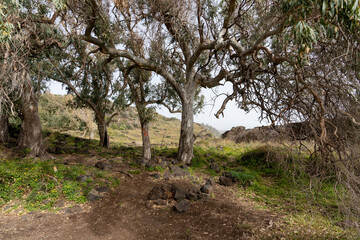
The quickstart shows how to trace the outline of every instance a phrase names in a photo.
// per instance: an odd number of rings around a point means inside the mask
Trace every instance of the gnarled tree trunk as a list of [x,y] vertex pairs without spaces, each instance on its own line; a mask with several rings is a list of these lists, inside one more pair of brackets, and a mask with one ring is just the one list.
[[105,116],[98,114],[96,114],[96,117],[98,128],[100,139],[100,143],[98,144],[102,147],[108,148],[110,146],[108,133],[107,132],[107,128],[105,118]]
[[4,143],[8,142],[9,138],[9,130],[8,132],[9,123],[8,116],[5,114],[1,114],[0,117],[0,143]]
[[194,135],[193,131],[194,125],[193,101],[193,97],[185,98],[182,102],[182,110],[181,127],[181,131],[180,135],[178,152],[177,156],[177,160],[182,163],[189,164],[190,164],[193,157],[193,153]]
[[38,112],[38,98],[36,94],[33,89],[30,78],[27,74],[27,78],[24,82],[23,89],[23,94],[21,100],[21,114],[22,120],[21,129],[19,137],[19,142],[18,144],[20,148],[25,148],[29,150],[29,155],[34,157],[37,156],[41,156],[45,152],[44,148],[41,124]]

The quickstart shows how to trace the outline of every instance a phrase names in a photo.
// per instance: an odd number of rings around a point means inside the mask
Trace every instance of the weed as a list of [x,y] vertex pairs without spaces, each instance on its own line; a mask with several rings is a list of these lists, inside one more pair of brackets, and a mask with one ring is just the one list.
[[141,170],[137,169],[139,170],[129,170],[128,173],[135,175],[136,175],[141,173]]

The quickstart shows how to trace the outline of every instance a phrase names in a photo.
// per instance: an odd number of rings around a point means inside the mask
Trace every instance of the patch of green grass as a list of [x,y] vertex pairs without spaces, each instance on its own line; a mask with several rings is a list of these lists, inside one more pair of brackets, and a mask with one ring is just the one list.
[[136,175],[141,173],[141,170],[137,169],[139,170],[129,170],[128,173],[135,175]]
[[255,180],[259,178],[258,173],[253,171],[245,170],[241,171],[230,171],[232,175],[232,177],[236,178],[240,184],[244,186],[251,185]]
[[[18,199],[22,201],[24,208],[30,211],[52,209],[54,209],[54,205],[60,198],[77,203],[83,203],[87,200],[85,196],[90,190],[95,183],[90,179],[83,182],[78,181],[79,176],[84,175],[90,170],[83,166],[77,165],[65,165],[59,164],[53,161],[35,161],[31,159],[14,159],[10,160],[0,160],[0,207],[10,201]],[[102,178],[109,177],[102,173],[97,176]]]
[[152,167],[148,167],[144,168],[147,170],[145,171],[152,172],[159,172],[163,173],[164,172],[166,168],[164,168],[160,166],[156,166]]

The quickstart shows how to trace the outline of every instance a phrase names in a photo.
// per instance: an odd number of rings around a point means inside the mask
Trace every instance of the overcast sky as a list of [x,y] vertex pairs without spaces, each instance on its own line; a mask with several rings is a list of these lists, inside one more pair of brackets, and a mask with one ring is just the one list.
[[[260,123],[258,119],[259,113],[254,111],[247,114],[242,110],[237,107],[234,102],[229,102],[224,112],[224,117],[220,116],[218,120],[214,115],[218,110],[222,103],[221,98],[218,99],[214,107],[212,99],[215,94],[209,89],[203,89],[203,93],[205,96],[205,102],[206,104],[202,112],[202,113],[195,115],[195,122],[200,123],[205,123],[210,125],[214,127],[219,130],[225,131],[230,129],[236,126],[244,126],[247,128],[252,128],[258,126],[267,125],[265,122]],[[66,94],[65,88],[62,88],[61,84],[57,82],[51,82],[49,88],[51,93],[55,94],[59,94],[63,95]],[[169,113],[167,109],[163,108],[159,108],[157,112],[167,117],[176,117],[180,120],[181,114],[173,114]],[[231,90],[230,86],[224,86],[221,90],[226,92]]]

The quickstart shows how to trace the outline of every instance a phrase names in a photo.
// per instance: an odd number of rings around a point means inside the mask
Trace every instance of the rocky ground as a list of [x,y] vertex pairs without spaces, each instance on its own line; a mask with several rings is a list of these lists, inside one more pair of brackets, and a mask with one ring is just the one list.
[[[84,239],[88,240],[97,239],[233,239],[259,239],[276,230],[283,218],[277,214],[257,208],[255,203],[247,197],[239,195],[236,186],[226,186],[220,185],[221,181],[227,182],[231,181],[231,176],[225,176],[221,179],[209,179],[204,175],[190,174],[187,169],[171,165],[163,174],[151,173],[143,171],[139,174],[129,174],[130,166],[124,163],[113,164],[113,166],[101,165],[95,158],[91,160],[87,159],[86,164],[99,167],[103,167],[112,172],[120,181],[119,187],[111,189],[105,187],[91,191],[88,196],[90,201],[86,204],[70,206],[64,203],[61,211],[55,212],[40,212],[22,213],[16,210],[9,213],[3,210],[0,216],[0,239],[28,240],[33,239]],[[69,164],[81,162],[79,155],[70,155],[62,157]]]

